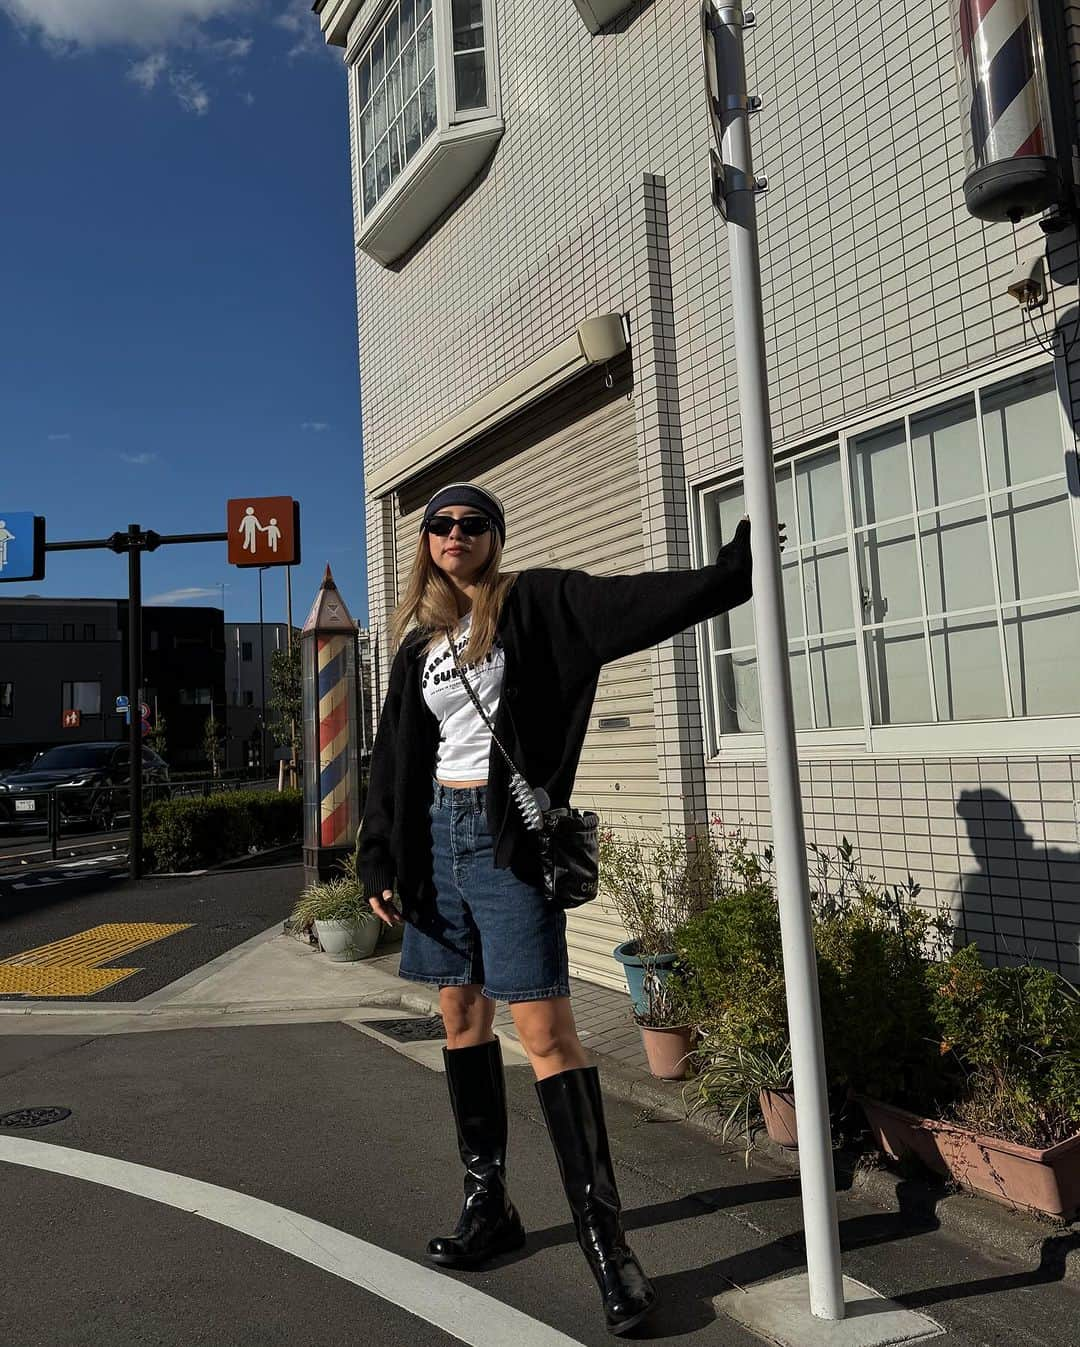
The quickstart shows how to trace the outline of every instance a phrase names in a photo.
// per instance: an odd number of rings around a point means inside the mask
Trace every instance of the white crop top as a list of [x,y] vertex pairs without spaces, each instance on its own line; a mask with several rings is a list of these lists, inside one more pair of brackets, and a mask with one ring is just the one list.
[[[487,780],[492,737],[461,683],[445,635],[425,659],[422,675],[422,689],[425,702],[440,724],[440,735],[435,770],[437,778],[446,782]],[[470,684],[493,723],[498,709],[505,668],[505,651],[497,636],[492,651],[480,664],[462,665]],[[466,646],[471,628],[471,613],[465,616],[455,632],[455,645],[459,659]]]

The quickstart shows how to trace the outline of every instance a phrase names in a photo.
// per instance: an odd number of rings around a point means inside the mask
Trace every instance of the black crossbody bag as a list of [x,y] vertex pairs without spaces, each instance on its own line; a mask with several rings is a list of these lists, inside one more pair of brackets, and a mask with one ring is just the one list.
[[555,906],[565,909],[577,907],[597,897],[599,867],[598,834],[599,819],[595,813],[569,807],[553,809],[543,788],[533,789],[521,774],[495,733],[494,727],[460,665],[452,631],[447,636],[455,669],[476,710],[491,733],[493,742],[504,760],[510,773],[510,790],[527,830],[538,839],[544,897]]

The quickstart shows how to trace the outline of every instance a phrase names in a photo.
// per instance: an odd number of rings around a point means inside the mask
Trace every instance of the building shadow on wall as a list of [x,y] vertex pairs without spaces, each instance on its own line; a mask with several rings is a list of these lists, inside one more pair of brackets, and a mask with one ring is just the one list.
[[975,943],[990,962],[1004,964],[1033,962],[1056,969],[1075,982],[1080,981],[1080,851],[1039,845],[1030,834],[1013,801],[996,789],[963,790],[957,802],[957,814],[965,822],[971,853],[978,867],[963,874],[953,915],[958,944]]

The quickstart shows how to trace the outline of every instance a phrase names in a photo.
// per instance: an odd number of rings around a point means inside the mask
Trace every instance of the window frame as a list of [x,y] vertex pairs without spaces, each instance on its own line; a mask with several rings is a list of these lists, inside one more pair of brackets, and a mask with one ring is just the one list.
[[[399,247],[384,236],[393,230],[395,213],[408,210],[411,189],[422,190],[429,186],[423,180],[434,161],[458,146],[464,150],[474,142],[487,144],[489,156],[503,131],[496,0],[484,0],[485,68],[488,101],[485,107],[457,111],[453,56],[453,21],[451,0],[432,0],[433,32],[435,51],[436,127],[370,210],[365,210],[363,184],[363,148],[361,136],[360,66],[381,30],[394,0],[384,0],[356,30],[346,49],[347,80],[354,144],[353,183],[358,245],[385,265],[412,246],[413,237]],[[455,198],[480,169],[475,167],[453,193]],[[441,204],[424,227],[429,229],[446,207]]]
[[0,689],[8,689],[6,696],[0,696],[0,719],[14,719],[15,713],[15,680],[2,680],[0,684]]
[[[863,723],[855,728],[798,729],[795,734],[801,757],[822,759],[840,756],[991,756],[1044,750],[1069,751],[1080,746],[1080,714],[932,721],[892,725],[872,725],[865,633],[882,625],[862,622],[856,550],[860,536],[888,521],[876,521],[872,526],[856,526],[851,483],[851,445],[854,440],[903,421],[909,446],[911,422],[968,395],[976,398],[978,435],[982,449],[983,417],[978,396],[1009,380],[1043,372],[1051,372],[1065,459],[1064,476],[1075,556],[1080,570],[1080,464],[1076,437],[1066,411],[1067,386],[1061,358],[1048,359],[1045,352],[1028,350],[1011,360],[969,370],[913,397],[891,400],[867,415],[845,418],[813,438],[784,445],[774,452],[777,468],[839,448],[846,531]],[[701,625],[697,640],[699,678],[703,689],[706,761],[765,759],[764,733],[721,733],[715,661],[707,623]],[[704,552],[708,535],[706,505],[712,495],[745,480],[741,462],[724,474],[687,479],[693,505],[691,523],[692,544],[700,565],[713,559]],[[1025,601],[1002,602],[995,567],[995,614],[1017,610]],[[918,539],[919,519],[935,512],[912,499],[912,524]],[[928,665],[932,707],[936,707],[932,664]],[[914,620],[925,626],[934,620],[928,614]],[[920,592],[925,584],[925,572],[920,565]],[[962,502],[950,502],[937,510],[946,511]],[[1006,675],[1006,705],[1012,704]],[[994,489],[986,499],[1007,495]]]
[[[60,689],[61,697],[61,712],[74,710],[79,712],[82,717],[103,717],[105,704],[103,693],[103,684],[101,679],[83,679],[62,680]],[[89,711],[75,704],[77,700],[75,689],[79,687],[97,687],[98,711]]]

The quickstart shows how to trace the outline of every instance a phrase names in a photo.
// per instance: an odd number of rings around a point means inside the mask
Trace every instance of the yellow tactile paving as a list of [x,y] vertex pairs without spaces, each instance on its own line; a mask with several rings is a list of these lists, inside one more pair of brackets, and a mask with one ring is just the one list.
[[175,924],[143,923],[109,923],[92,928],[67,938],[0,960],[0,966],[13,965],[51,966],[73,964],[93,967],[110,961],[179,931],[190,928],[191,923]]
[[107,923],[66,938],[0,960],[0,995],[16,995],[70,997],[92,995],[140,971],[136,968],[103,968],[99,966],[190,927],[193,923]]
[[67,997],[92,995],[124,979],[141,970],[133,968],[99,969],[75,966],[39,967],[22,965],[16,967],[0,966],[0,994],[45,997]]

